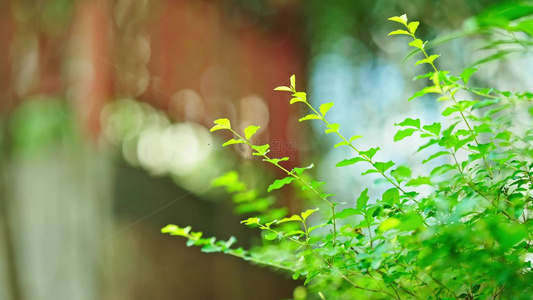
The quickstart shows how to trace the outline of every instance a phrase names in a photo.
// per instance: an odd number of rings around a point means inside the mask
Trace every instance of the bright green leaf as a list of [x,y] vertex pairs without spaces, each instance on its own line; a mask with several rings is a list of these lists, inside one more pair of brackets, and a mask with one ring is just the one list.
[[400,130],[395,134],[394,139],[395,142],[403,139],[406,137],[407,137],[411,136],[414,132],[418,131],[417,129],[409,128],[408,129]]
[[410,33],[414,35],[420,23],[417,21],[412,21],[414,22],[410,22],[407,27]]
[[325,103],[321,105],[320,105],[319,109],[321,114],[323,115],[321,116],[325,116],[327,112],[331,109],[332,106],[333,108],[334,103],[332,102],[328,103]]
[[245,136],[248,141],[256,132],[260,127],[261,126],[257,126],[251,125],[244,129]]
[[323,118],[315,114],[310,114],[306,116],[299,119],[299,122],[302,122],[308,120],[320,120]]
[[389,33],[388,36],[395,35],[407,35],[411,36],[411,35],[408,31],[399,29],[400,30],[396,30]]
[[290,176],[289,176],[282,179],[278,179],[276,180],[269,186],[267,191],[269,192],[275,189],[278,189],[282,187],[287,184],[291,183],[291,182],[297,178]]
[[406,27],[407,25],[407,17],[405,13],[404,15],[398,16],[396,16],[388,18],[388,20],[394,21],[405,25]]
[[316,209],[309,209],[304,212],[301,213],[301,216],[304,222],[312,213],[316,212],[320,209],[318,208],[314,208]]
[[361,157],[353,157],[355,158],[347,159],[346,159],[336,164],[335,167],[341,167],[350,165],[354,164],[358,162],[367,161],[367,160]]

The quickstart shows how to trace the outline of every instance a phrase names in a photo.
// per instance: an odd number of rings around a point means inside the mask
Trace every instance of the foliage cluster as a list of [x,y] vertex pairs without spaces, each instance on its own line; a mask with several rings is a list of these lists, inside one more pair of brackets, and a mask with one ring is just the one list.
[[429,85],[413,95],[409,100],[435,93],[446,106],[442,114],[448,121],[422,125],[420,119],[408,118],[396,125],[399,129],[393,138],[396,142],[417,134],[424,142],[417,152],[430,150],[432,155],[422,160],[422,165],[437,158],[448,162],[438,165],[425,175],[415,175],[410,166],[397,165],[392,161],[377,161],[375,157],[380,148],[361,149],[356,144],[361,135],[347,136],[341,134],[339,124],[330,122],[327,115],[334,103],[321,104],[317,109],[308,102],[306,93],[298,90],[294,74],[290,79],[290,86],[279,86],[276,90],[291,94],[290,104],[305,105],[311,112],[299,121],[315,120],[324,124],[326,134],[335,135],[339,142],[334,147],[349,147],[354,155],[337,163],[335,167],[348,167],[355,164],[364,164],[367,168],[363,175],[382,177],[390,187],[377,199],[369,198],[369,187],[356,196],[355,206],[336,202],[334,195],[322,192],[325,182],[309,179],[308,171],[313,165],[288,169],[283,166],[288,157],[269,157],[269,145],[256,145],[250,140],[260,127],[248,126],[242,134],[234,130],[228,119],[217,119],[211,131],[228,130],[235,136],[222,145],[245,144],[253,150],[253,155],[283,171],[287,176],[273,181],[267,192],[292,184],[313,194],[324,204],[325,209],[309,209],[299,214],[287,216],[287,209],[273,208],[273,200],[246,186],[233,171],[217,179],[213,184],[224,187],[232,194],[237,212],[254,214],[241,223],[263,230],[263,245],[251,250],[232,248],[235,238],[224,241],[203,237],[201,233],[174,225],[167,225],[162,232],[186,238],[189,246],[200,246],[204,252],[221,252],[260,264],[291,272],[294,279],[303,278],[310,292],[323,299],[530,299],[533,294],[531,209],[533,185],[533,162],[532,93],[517,93],[489,88],[472,87],[469,83],[477,68],[467,68],[457,76],[437,68],[435,62],[439,55],[427,53],[426,42],[416,37],[418,22],[409,22],[405,15],[388,19],[403,26],[388,35],[404,35],[411,38],[409,45],[424,57],[415,64],[426,65],[432,71],[415,78],[429,81]]

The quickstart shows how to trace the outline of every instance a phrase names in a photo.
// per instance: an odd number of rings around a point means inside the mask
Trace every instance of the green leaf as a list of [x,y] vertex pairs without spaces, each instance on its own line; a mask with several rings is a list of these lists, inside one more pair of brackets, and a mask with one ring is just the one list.
[[304,222],[312,213],[316,212],[320,209],[318,208],[314,208],[316,209],[309,209],[304,212],[301,213],[301,216]]
[[400,30],[396,30],[389,33],[388,36],[395,35],[407,35],[411,36],[411,35],[408,31],[399,29]]
[[383,173],[390,168],[396,164],[392,161],[387,161],[389,162],[376,162],[373,164],[376,169],[382,173]]
[[358,162],[367,161],[367,160],[361,157],[356,157],[349,159],[345,159],[342,161],[336,164],[335,167],[341,167],[350,165],[354,164]]
[[349,139],[349,141],[350,143],[357,139],[364,137],[361,135],[355,135],[353,136]]
[[304,92],[297,92],[293,94],[293,98],[290,100],[290,104],[292,104],[298,102],[307,102],[306,95],[306,93]]
[[[325,184],[325,182],[321,182],[313,180],[309,185],[312,189],[317,190],[317,188],[324,184]],[[301,187],[302,191],[309,189],[311,189],[307,186],[305,185]]]
[[463,81],[465,84],[466,85],[468,83],[469,79],[477,70],[476,68],[467,68],[462,72],[460,76]]
[[283,91],[292,92],[291,88],[289,87],[283,86],[279,86],[277,87],[273,90],[278,91]]
[[440,86],[428,86],[417,92],[407,100],[410,101],[412,101],[411,100],[422,96],[429,93],[442,93]]
[[161,233],[168,233],[171,235],[182,236],[187,237],[191,229],[190,225],[184,228],[180,228],[179,226],[173,224],[169,224],[161,229]]
[[394,21],[405,25],[406,27],[407,25],[407,17],[405,13],[404,15],[398,16],[396,16],[388,18],[388,20]]
[[408,186],[415,186],[426,185],[430,185],[431,187],[431,182],[429,177],[417,177],[419,178],[412,179],[405,185]]
[[290,104],[293,104],[299,102],[307,102],[299,98],[293,98],[290,100]]
[[273,164],[278,164],[280,162],[284,161],[288,161],[289,159],[289,157],[285,157],[281,158],[274,158],[264,159],[262,160]]
[[254,145],[250,146],[257,152],[253,153],[254,156],[262,156],[269,152],[269,144],[264,144],[266,145]]
[[221,145],[224,146],[222,147],[234,144],[241,144],[246,143],[246,142],[242,140],[231,139]]
[[420,119],[416,119],[406,118],[405,120],[399,123],[397,123],[393,124],[396,126],[400,126],[404,127],[405,126],[410,126],[415,127],[419,129],[420,129]]
[[409,43],[409,46],[415,47],[421,50],[423,50],[424,44],[424,42],[423,41],[419,39],[416,39]]
[[434,123],[430,125],[426,125],[422,128],[437,136],[441,135],[440,134],[441,128],[441,123],[437,122]]
[[440,57],[440,55],[435,54],[428,57],[429,58],[422,59],[416,62],[415,65],[415,66],[421,64],[427,63],[428,64],[432,64],[436,58]]
[[256,132],[260,127],[261,126],[257,126],[251,125],[244,129],[245,136],[248,141]]
[[315,120],[320,120],[323,118],[315,114],[310,114],[306,116],[299,119],[299,122],[302,122],[308,120],[312,120],[317,119]]
[[335,144],[334,148],[336,148],[342,146],[349,146],[350,144],[349,142],[343,141],[341,142],[340,142],[336,144]]
[[366,206],[369,199],[368,194],[368,188],[366,188],[360,195],[356,201],[356,209],[359,211],[363,211],[363,210]]
[[405,178],[409,178],[411,175],[411,171],[408,167],[404,166],[400,166],[396,169],[391,171],[391,176],[393,176],[400,184]]
[[260,219],[256,217],[253,217],[249,218],[240,222],[241,224],[250,225],[259,224]]
[[440,156],[445,155],[449,155],[450,153],[446,151],[442,151],[435,153],[430,156],[425,160],[422,161],[422,164],[424,164]]
[[406,137],[407,137],[411,136],[414,132],[419,131],[416,129],[410,128],[408,129],[400,130],[395,134],[394,139],[395,142],[403,139]]
[[397,226],[401,223],[399,219],[392,217],[389,218],[382,222],[378,228],[378,230],[382,232],[392,229]]
[[448,116],[452,114],[453,113],[458,111],[456,107],[454,106],[450,106],[448,107],[441,113],[443,117],[444,116]]
[[341,126],[337,123],[334,123],[326,125],[327,128],[329,128],[325,130],[325,133],[328,134],[334,132],[338,132],[339,126]]
[[346,218],[350,216],[356,215],[360,213],[360,210],[358,210],[354,208],[347,208],[335,214],[336,219],[342,219]]
[[298,176],[302,175],[303,172],[308,169],[312,169],[314,166],[314,164],[310,164],[309,166],[305,167],[297,167],[293,168],[293,171],[292,169],[291,173],[293,172],[297,174]]
[[423,220],[421,216],[417,213],[412,212],[405,215],[401,217],[401,222],[396,228],[401,231],[411,231],[415,230],[419,228],[423,225]]
[[321,224],[314,226],[308,228],[308,233],[310,233],[315,230],[319,228],[321,228],[326,226],[329,225],[324,223],[322,224]]
[[276,232],[270,232],[266,234],[265,234],[264,238],[267,240],[274,240],[278,237],[278,233]]
[[277,221],[277,224],[280,224],[288,222],[296,221],[303,222],[303,219],[298,215],[293,215],[293,216],[286,218],[280,219],[282,220]]
[[420,23],[417,21],[413,21],[415,22],[410,22],[407,27],[410,32],[414,35]]
[[290,82],[291,86],[293,89],[294,90],[296,90],[295,75],[293,74],[290,78]]
[[328,103],[326,103],[322,104],[319,108],[320,112],[322,115],[323,116],[325,116],[327,112],[331,109],[332,106],[333,108],[334,103],[332,102]]
[[226,118],[222,118],[214,121],[215,126],[214,126],[210,129],[210,133],[211,132],[223,129],[231,129],[231,125],[229,120]]
[[374,148],[372,148],[366,151],[360,151],[360,154],[363,155],[367,156],[370,159],[372,159],[378,150],[380,150],[380,148],[378,147]]
[[383,202],[390,204],[390,205],[394,205],[399,203],[400,194],[397,188],[391,188],[383,193],[382,198]]
[[282,179],[278,179],[276,180],[269,186],[267,191],[269,192],[275,189],[278,189],[282,187],[287,184],[291,183],[291,182],[297,178],[290,176],[289,176]]

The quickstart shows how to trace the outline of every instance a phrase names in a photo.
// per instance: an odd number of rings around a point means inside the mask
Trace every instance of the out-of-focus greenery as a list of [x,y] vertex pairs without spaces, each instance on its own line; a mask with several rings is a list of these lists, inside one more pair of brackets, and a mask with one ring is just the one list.
[[[362,175],[376,174],[390,188],[374,201],[368,194],[375,186],[369,186],[358,197],[355,204],[344,208],[333,194],[324,193],[321,186],[326,183],[303,177],[304,172],[313,167],[286,169],[283,162],[290,158],[269,156],[269,145],[254,145],[250,139],[260,128],[251,124],[241,133],[236,130],[228,119],[217,119],[211,131],[228,130],[235,136],[222,145],[244,144],[253,149],[254,155],[282,170],[288,176],[274,181],[268,188],[269,192],[294,183],[303,190],[307,190],[323,203],[323,208],[308,209],[301,213],[275,220],[257,214],[241,222],[262,231],[265,251],[233,249],[234,237],[225,242],[206,237],[188,227],[169,225],[162,229],[163,233],[185,237],[189,246],[200,246],[204,252],[221,252],[293,273],[293,279],[304,277],[310,291],[322,299],[487,299],[530,299],[533,293],[530,283],[533,279],[531,217],[533,182],[533,93],[526,91],[516,92],[493,87],[477,87],[472,83],[479,69],[494,61],[504,64],[507,53],[498,52],[501,44],[518,46],[522,53],[530,53],[531,31],[529,18],[533,4],[528,4],[518,11],[507,5],[492,8],[475,20],[480,29],[504,39],[499,42],[488,41],[486,48],[497,52],[474,63],[475,68],[467,67],[457,74],[442,70],[438,65],[444,59],[438,54],[429,53],[424,40],[418,38],[419,22],[408,22],[406,15],[388,18],[402,25],[388,35],[410,36],[409,44],[421,59],[414,64],[426,66],[430,72],[416,77],[427,85],[407,100],[429,98],[446,104],[440,114],[445,118],[442,122],[424,123],[418,118],[407,118],[395,125],[401,128],[394,136],[395,143],[417,133],[424,142],[416,152],[427,149],[431,151],[419,164],[445,157],[445,161],[426,173],[419,174],[413,167],[378,160],[379,146],[365,150],[358,145],[361,135],[345,136],[340,131],[341,126],[325,115],[334,107],[332,102],[315,107],[297,85],[294,74],[288,86],[279,86],[276,90],[291,93],[290,104],[300,104],[308,108],[309,114],[301,118],[300,122],[316,120],[324,126],[325,133],[336,137],[338,142],[333,148],[343,147],[351,150],[352,156],[337,163],[336,168],[362,164],[366,166]],[[217,183],[235,194],[234,198],[254,202],[263,198],[252,197],[234,173],[229,173]],[[298,224],[299,228],[285,228],[287,223]],[[311,223],[311,215],[320,220]],[[256,213],[264,214],[263,209],[255,209]]]

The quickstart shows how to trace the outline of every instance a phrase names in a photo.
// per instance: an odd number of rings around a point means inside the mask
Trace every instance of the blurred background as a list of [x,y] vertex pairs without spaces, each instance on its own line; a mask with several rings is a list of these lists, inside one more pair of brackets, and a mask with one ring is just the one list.
[[[532,3],[488,0],[333,1],[309,0],[4,0],[0,2],[0,294],[0,299],[24,300],[73,299],[292,299],[294,287],[303,284],[287,275],[218,254],[202,254],[199,249],[185,247],[185,240],[161,234],[159,229],[169,223],[192,226],[206,235],[226,239],[234,235],[244,247],[258,242],[259,233],[239,226],[243,216],[234,216],[230,198],[223,190],[210,187],[211,180],[231,170],[237,170],[247,185],[266,193],[266,186],[282,174],[253,158],[248,148],[219,146],[230,136],[223,132],[209,133],[214,120],[226,116],[239,131],[251,124],[262,126],[255,142],[270,143],[273,157],[290,156],[287,168],[315,163],[314,176],[328,182],[326,189],[337,194],[336,202],[351,202],[366,184],[373,184],[376,177],[360,177],[357,167],[334,170],[334,164],[352,154],[330,147],[337,142],[322,135],[322,123],[297,124],[304,111],[303,107],[289,106],[289,95],[272,91],[275,86],[288,85],[289,76],[296,74],[298,89],[307,91],[313,105],[335,101],[335,106],[328,114],[346,136],[362,133],[360,148],[381,147],[380,159],[389,159],[408,165],[417,146],[410,142],[393,144],[394,123],[415,115],[427,124],[440,119],[440,105],[429,96],[409,103],[405,100],[426,83],[411,79],[430,70],[422,66],[413,67],[415,58],[402,61],[409,52],[407,38],[386,36],[399,26],[386,18],[406,13],[410,20],[420,20],[419,36],[425,40],[449,41],[430,50],[443,56],[437,62],[441,68],[457,74],[470,63],[493,54],[480,47],[485,41],[498,41],[498,31],[486,31],[532,14]],[[476,83],[504,84],[515,92],[531,88],[533,65],[528,45],[504,50],[512,58],[509,64],[487,64]],[[277,204],[297,213],[308,204],[298,200],[298,195],[287,187],[276,194]],[[517,40],[531,40],[533,25],[526,22],[520,32],[513,33]],[[381,194],[379,185],[372,193]]]

